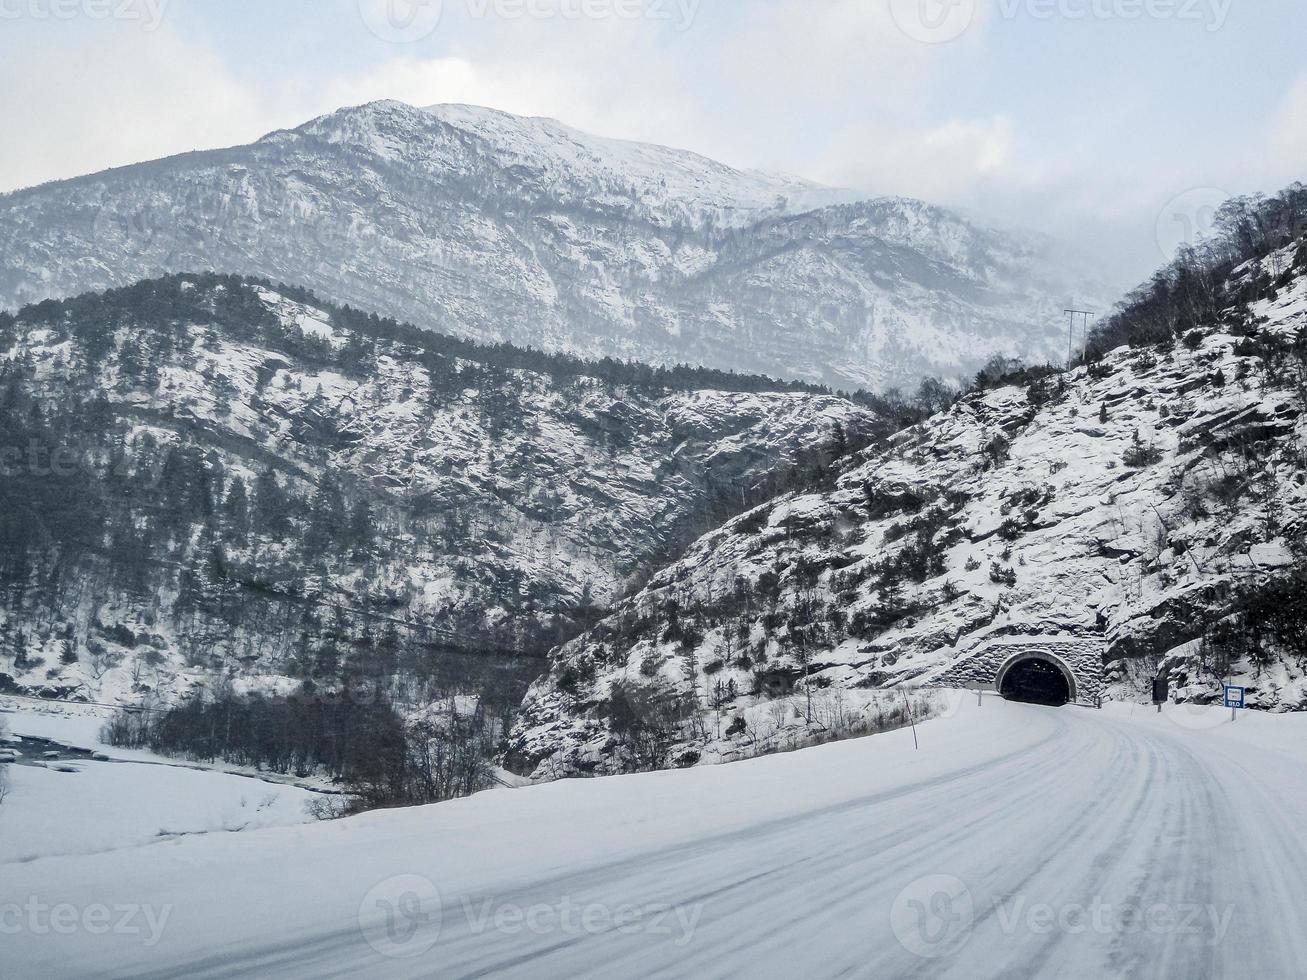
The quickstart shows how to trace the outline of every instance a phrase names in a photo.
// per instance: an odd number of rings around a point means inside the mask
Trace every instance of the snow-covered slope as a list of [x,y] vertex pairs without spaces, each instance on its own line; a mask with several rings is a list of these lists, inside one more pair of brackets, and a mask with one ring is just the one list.
[[[1087,978],[1297,976],[1307,955],[1307,933],[1285,926],[1286,913],[1307,903],[1307,717],[1252,717],[1198,732],[1142,708],[1060,712],[1026,705],[969,702],[952,718],[921,726],[918,750],[908,730],[740,764],[494,791],[430,807],[382,811],[319,826],[216,833],[104,854],[0,865],[0,904],[9,909],[3,964],[14,976],[373,977],[487,976],[539,980],[638,976],[744,978],[929,976],[957,980],[1042,976]],[[74,925],[52,937],[50,908]],[[107,906],[120,928],[96,931]]]
[[[523,772],[618,771],[650,760],[633,756],[634,736],[664,735],[664,764],[744,753],[758,741],[759,708],[792,688],[801,692],[779,715],[814,723],[802,691],[846,702],[859,688],[925,682],[995,637],[1026,635],[1102,638],[1109,695],[1140,698],[1159,669],[1166,668],[1179,699],[1207,703],[1227,676],[1248,684],[1251,705],[1269,709],[1307,709],[1307,665],[1300,635],[1277,636],[1265,608],[1264,586],[1303,562],[1307,507],[1307,269],[1306,264],[1280,289],[1223,325],[1193,332],[1171,347],[1116,350],[1099,363],[1025,385],[975,394],[849,465],[830,488],[788,494],[709,533],[592,631],[555,652],[553,669],[528,694],[515,737],[511,761]],[[1289,249],[1267,260],[1278,277],[1294,259]]]
[[1039,236],[990,229],[941,208],[898,198],[869,200],[788,177],[740,171],[684,151],[592,137],[550,120],[528,119],[466,106],[415,107],[383,101],[336,112],[246,146],[174,157],[0,196],[0,309],[170,272],[212,269],[305,284],[324,296],[455,335],[657,363],[686,362],[823,382],[844,389],[910,383],[927,372],[954,377],[999,351],[1038,361],[1066,356],[1063,310],[1068,302],[1101,304],[1116,294],[1084,259]]
[[708,527],[770,495],[794,468],[823,464],[839,430],[850,445],[871,435],[876,416],[845,399],[741,376],[656,372],[640,366],[580,363],[528,351],[480,347],[321,305],[306,294],[227,277],[178,276],[0,317],[0,445],[6,447],[0,490],[0,684],[98,698],[182,691],[190,680],[333,684],[376,671],[447,681],[450,655],[530,658],[567,636]]
[[[16,753],[17,761],[4,768],[10,791],[0,807],[0,865],[57,856],[77,856],[143,846],[197,834],[246,832],[258,828],[308,823],[314,819],[308,807],[324,796],[307,786],[290,785],[292,777],[265,777],[266,773],[213,771],[194,764],[179,765],[166,758],[142,751],[117,749],[100,743],[99,735],[112,710],[88,705],[51,705],[0,695],[0,747]],[[47,751],[58,751],[58,760],[46,762]]]
[[[459,135],[459,140],[437,144],[437,155],[416,156],[408,133],[392,133],[391,150],[414,165],[434,171],[451,171],[466,165],[466,146],[471,141],[496,169],[521,176],[524,191],[546,192],[556,203],[568,207],[623,211],[640,222],[666,226],[743,228],[766,216],[801,212],[857,199],[855,192],[821,186],[792,176],[751,170],[743,171],[687,151],[655,145],[596,137],[549,118],[523,117],[483,107],[451,104],[431,106],[421,110]],[[362,125],[352,131],[337,128],[342,112],[310,123],[308,130],[334,142],[375,139],[370,119],[361,116]]]

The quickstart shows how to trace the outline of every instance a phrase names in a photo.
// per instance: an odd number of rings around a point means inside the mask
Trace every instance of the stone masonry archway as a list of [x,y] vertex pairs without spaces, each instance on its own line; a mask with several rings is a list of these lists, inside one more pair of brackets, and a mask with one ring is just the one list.
[[1077,686],[1073,671],[1055,655],[1036,650],[1017,654],[1008,660],[999,670],[995,679],[995,688],[1007,699],[1060,707],[1077,701]]
[[1104,645],[1100,639],[1062,636],[998,638],[969,649],[939,672],[924,679],[926,686],[992,690],[1017,699],[1049,704],[1097,704],[1103,689],[1102,664]]

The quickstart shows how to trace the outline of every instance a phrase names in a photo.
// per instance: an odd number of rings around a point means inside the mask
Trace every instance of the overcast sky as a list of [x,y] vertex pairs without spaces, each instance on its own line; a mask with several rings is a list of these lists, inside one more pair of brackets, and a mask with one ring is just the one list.
[[390,97],[416,104],[466,102],[556,118],[597,133],[687,147],[736,165],[778,169],[875,193],[898,193],[959,206],[1072,239],[1137,280],[1147,274],[1218,195],[1277,189],[1307,175],[1307,2],[1292,0],[0,0],[0,190],[192,149],[242,143],[345,104]]

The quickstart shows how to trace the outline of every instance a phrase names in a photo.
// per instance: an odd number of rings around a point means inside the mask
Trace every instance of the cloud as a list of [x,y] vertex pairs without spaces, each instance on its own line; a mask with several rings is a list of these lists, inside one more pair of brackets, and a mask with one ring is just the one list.
[[285,122],[265,98],[237,83],[213,54],[182,42],[165,30],[145,32],[131,26],[109,25],[68,45],[16,46],[0,62],[0,130],[7,134],[0,144],[0,189],[11,189],[193,149],[244,143]]
[[[389,97],[420,104],[455,101],[489,105],[515,113],[551,116],[599,134],[686,147],[736,164],[793,169],[810,166],[810,148],[828,142],[831,133],[863,119],[910,119],[923,113],[940,52],[907,36],[897,27],[884,4],[862,0],[824,0],[818,12],[808,0],[780,0],[732,5],[729,15],[701,0],[684,0],[695,14],[684,27],[611,17],[581,19],[469,16],[469,4],[446,2],[437,33],[443,51],[424,57],[413,45],[392,47],[391,57],[354,76],[334,80],[328,90],[339,105]],[[649,9],[675,9],[675,3],[658,3]]]
[[[0,120],[10,138],[0,148],[0,188],[10,188],[198,148],[241,143],[342,106],[389,97],[420,105],[444,102],[480,103],[520,114],[552,116],[599,134],[682,146],[743,166],[769,167],[908,191],[907,183],[894,183],[914,169],[940,174],[917,193],[965,185],[968,168],[984,172],[1008,151],[1003,120],[958,120],[933,127],[921,126],[941,51],[904,35],[885,4],[863,0],[825,0],[819,13],[808,0],[765,0],[721,9],[702,0],[661,0],[647,9],[677,12],[672,22],[605,16],[583,18],[506,16],[480,0],[444,0],[439,20],[417,43],[390,43],[367,32],[367,15],[390,11],[390,0],[370,0],[356,10],[349,31],[362,36],[363,66],[345,70],[317,67],[318,79],[295,62],[267,72],[234,75],[214,51],[182,40],[165,29],[148,33],[112,24],[71,44],[65,31],[55,44],[12,45],[13,56],[0,59],[0,83],[6,92]],[[859,169],[851,158],[873,151],[879,155]],[[846,152],[843,159],[818,152],[828,146]]]
[[[542,2],[593,10],[630,10],[629,0],[532,0],[410,0],[419,14],[439,10],[435,23],[392,17],[408,0],[343,0],[322,10],[318,47],[283,62],[224,46],[208,25],[179,9],[153,34],[111,23],[91,33],[62,23],[31,39],[0,38],[1,190],[196,148],[242,143],[344,105],[391,97],[418,105],[460,101],[557,119],[598,134],[685,147],[739,166],[779,169],[866,191],[916,196],[1074,238],[1143,276],[1156,264],[1155,219],[1175,196],[1197,186],[1267,191],[1301,176],[1307,153],[1307,74],[1298,79],[1279,102],[1246,107],[1247,130],[1230,140],[1201,125],[1186,126],[1181,147],[1138,128],[1145,119],[1123,122],[1116,102],[1077,110],[1075,130],[1049,122],[1044,104],[1002,87],[978,95],[965,86],[980,73],[1012,71],[1013,24],[994,20],[991,3],[967,0],[941,4],[939,11],[969,13],[965,31],[938,44],[920,40],[938,17],[905,30],[904,15],[936,9],[917,0],[740,0],[658,0],[657,8],[690,14],[671,22],[626,16],[531,16]],[[247,13],[240,35],[275,36],[294,16]],[[421,37],[385,39],[375,27],[382,15],[381,34],[418,29]]]
[[667,31],[650,30],[650,25],[610,17],[586,21],[487,18],[470,24],[459,21],[459,8],[448,6],[439,30],[445,51],[430,57],[395,47],[388,58],[360,72],[332,79],[325,88],[326,98],[314,111],[390,97],[417,105],[457,102],[489,106],[517,114],[549,116],[601,135],[693,146],[702,132],[694,93],[678,71],[676,58],[659,58],[659,40]]
[[1307,74],[1303,74],[1284,97],[1272,119],[1267,145],[1267,157],[1270,169],[1280,181],[1307,180]]
[[864,123],[843,128],[824,149],[821,162],[814,161],[813,167],[821,178],[831,183],[863,188],[876,193],[898,194],[937,200],[964,200],[972,197],[984,186],[1001,176],[1013,165],[1015,122],[1002,114],[982,119],[956,119],[937,126],[904,126],[900,124]]
[[379,67],[355,77],[336,79],[328,88],[318,112],[386,98],[421,106],[443,103],[463,103],[488,106],[519,115],[554,116],[580,128],[600,128],[603,124],[600,103],[586,95],[585,87],[570,72],[534,71],[532,66],[499,64],[492,66],[460,56],[421,59],[408,57],[394,58]]

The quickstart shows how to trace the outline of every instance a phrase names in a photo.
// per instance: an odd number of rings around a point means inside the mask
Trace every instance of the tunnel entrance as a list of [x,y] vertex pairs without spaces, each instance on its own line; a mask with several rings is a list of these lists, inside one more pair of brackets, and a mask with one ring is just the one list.
[[1012,664],[1005,672],[1001,682],[1000,693],[1006,699],[1020,702],[1060,707],[1072,700],[1071,686],[1065,673],[1055,664],[1047,660],[1031,657]]

